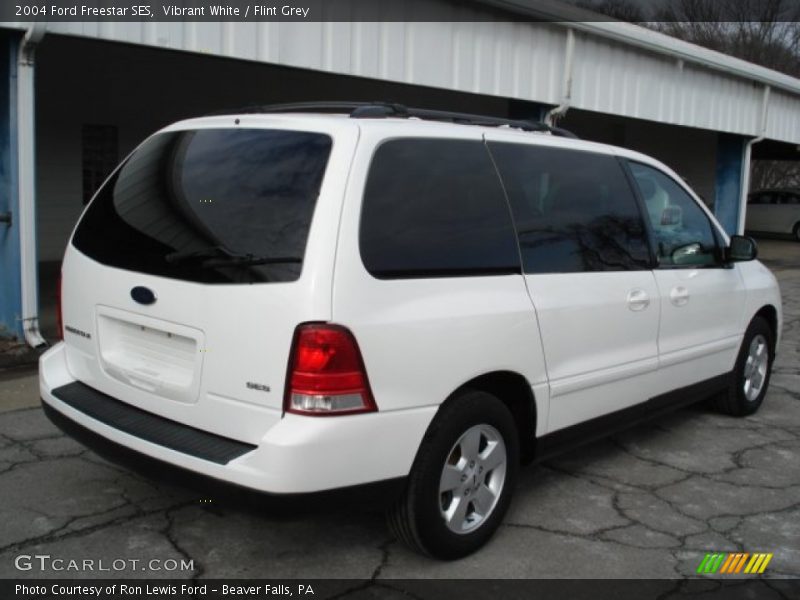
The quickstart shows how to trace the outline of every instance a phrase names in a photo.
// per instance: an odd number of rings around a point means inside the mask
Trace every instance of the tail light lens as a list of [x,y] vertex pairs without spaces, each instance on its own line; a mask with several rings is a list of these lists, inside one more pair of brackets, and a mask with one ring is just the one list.
[[285,410],[290,413],[320,416],[341,415],[376,411],[377,407],[372,395],[361,355],[356,341],[351,332],[344,327],[327,324],[304,324],[297,327],[290,357],[285,400]]
[[62,275],[60,272],[57,280],[56,297],[56,320],[58,335],[58,339],[63,340],[64,336],[63,326],[62,305]]

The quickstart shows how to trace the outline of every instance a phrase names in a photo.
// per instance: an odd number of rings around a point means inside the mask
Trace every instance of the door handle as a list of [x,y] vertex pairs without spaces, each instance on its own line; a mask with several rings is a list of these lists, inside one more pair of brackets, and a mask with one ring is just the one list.
[[644,310],[649,306],[650,302],[648,294],[643,289],[632,289],[627,296],[627,303],[630,310],[637,312]]
[[674,306],[679,307],[686,305],[689,302],[690,296],[687,288],[683,286],[675,286],[670,292],[670,301]]

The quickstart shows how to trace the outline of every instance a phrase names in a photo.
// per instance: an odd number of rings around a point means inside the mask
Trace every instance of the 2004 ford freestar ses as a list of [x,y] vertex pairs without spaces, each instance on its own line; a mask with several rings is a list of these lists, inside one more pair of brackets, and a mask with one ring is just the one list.
[[725,233],[696,195],[665,164],[633,151],[574,139],[566,132],[540,124],[375,104],[332,107],[288,106],[188,120],[167,127],[144,141],[105,182],[81,217],[68,246],[62,268],[63,341],[41,357],[41,393],[46,411],[56,423],[79,426],[129,449],[206,476],[275,494],[311,492],[400,478],[403,488],[389,512],[390,527],[408,545],[436,557],[455,558],[476,550],[492,536],[509,505],[520,463],[545,456],[614,428],[693,401],[711,397],[720,411],[737,416],[754,413],[764,400],[783,319],[775,277],[757,259],[752,239]]

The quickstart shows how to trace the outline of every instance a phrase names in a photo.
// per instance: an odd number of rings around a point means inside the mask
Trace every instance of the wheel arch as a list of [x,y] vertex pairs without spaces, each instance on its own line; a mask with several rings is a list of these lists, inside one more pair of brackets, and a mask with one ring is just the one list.
[[520,446],[520,456],[523,463],[528,463],[533,459],[535,447],[537,416],[536,400],[530,384],[524,376],[516,372],[503,370],[489,372],[476,377],[464,383],[450,395],[447,402],[457,401],[458,392],[468,389],[479,390],[493,395],[506,405],[512,415],[518,431]]
[[[778,337],[778,313],[776,308],[771,303],[763,306],[754,314],[753,318],[760,317],[765,319],[769,325],[773,335],[773,344],[777,344]],[[777,350],[773,346],[773,351]]]

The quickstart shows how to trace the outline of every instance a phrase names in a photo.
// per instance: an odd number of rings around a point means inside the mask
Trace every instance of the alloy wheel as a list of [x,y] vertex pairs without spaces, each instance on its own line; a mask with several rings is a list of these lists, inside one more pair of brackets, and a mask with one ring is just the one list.
[[746,399],[750,402],[755,401],[759,396],[763,388],[767,375],[769,360],[768,342],[763,335],[759,334],[754,336],[750,344],[747,357],[744,366],[743,391]]
[[454,533],[466,534],[480,527],[493,512],[502,493],[506,478],[507,460],[507,451],[502,437],[495,428],[487,424],[480,424],[472,427],[462,434],[449,453],[441,474],[439,488],[440,512],[448,528]]

